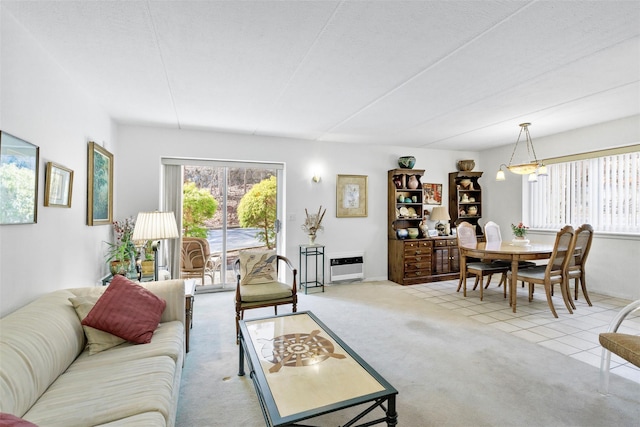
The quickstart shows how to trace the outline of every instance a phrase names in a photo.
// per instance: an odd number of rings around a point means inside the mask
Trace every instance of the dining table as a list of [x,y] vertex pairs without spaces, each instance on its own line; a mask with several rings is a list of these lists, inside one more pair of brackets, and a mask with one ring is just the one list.
[[516,312],[516,304],[517,274],[520,261],[527,261],[547,259],[551,257],[554,247],[553,245],[547,244],[530,243],[525,245],[504,241],[499,242],[482,242],[478,243],[474,246],[459,246],[460,264],[460,269],[462,276],[466,270],[466,258],[478,258],[483,260],[502,260],[511,262],[511,278],[509,284],[509,294],[510,304],[514,313]]

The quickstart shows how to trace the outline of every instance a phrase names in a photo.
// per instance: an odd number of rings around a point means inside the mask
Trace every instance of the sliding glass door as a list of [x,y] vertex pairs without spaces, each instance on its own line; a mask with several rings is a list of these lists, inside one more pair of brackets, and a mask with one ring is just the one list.
[[198,291],[213,290],[233,290],[236,285],[236,278],[233,272],[233,266],[241,249],[262,248],[270,248],[277,249],[282,239],[280,230],[282,206],[282,182],[283,164],[222,161],[195,159],[163,159],[163,164],[180,164],[183,170],[181,188],[183,192],[182,199],[182,237],[203,237],[208,241],[210,252],[209,262],[210,270],[203,281],[198,279]]

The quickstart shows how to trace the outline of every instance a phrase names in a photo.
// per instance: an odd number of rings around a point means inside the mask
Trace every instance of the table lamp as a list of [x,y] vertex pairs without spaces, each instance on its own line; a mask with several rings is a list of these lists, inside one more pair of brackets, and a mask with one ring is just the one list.
[[156,212],[140,212],[137,217],[132,239],[134,241],[143,241],[150,240],[154,241],[153,245],[154,257],[154,281],[158,280],[158,264],[157,253],[160,240],[179,238],[180,234],[178,232],[175,216],[173,212]]
[[440,236],[446,235],[446,229],[445,225],[440,221],[449,221],[450,217],[447,208],[441,206],[433,208],[430,214],[430,220],[434,221],[438,221],[436,227]]

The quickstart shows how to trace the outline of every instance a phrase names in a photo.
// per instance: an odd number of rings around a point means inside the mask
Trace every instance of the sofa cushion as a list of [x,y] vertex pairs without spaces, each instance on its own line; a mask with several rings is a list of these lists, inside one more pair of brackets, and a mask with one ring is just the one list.
[[[92,355],[116,346],[127,341],[117,336],[90,326],[82,326],[87,340],[87,347],[90,355]],[[80,321],[84,320],[99,298],[99,296],[88,296],[84,297],[75,297],[69,298],[77,314]]]
[[163,312],[166,306],[166,301],[158,297],[151,292],[120,275],[115,275],[108,288],[98,300],[93,308],[82,322],[82,326],[88,326],[105,331],[129,341],[140,344],[150,342],[152,336],[160,321]]
[[246,250],[239,253],[240,265],[241,285],[260,284],[277,281],[277,256],[275,250]]
[[[172,417],[172,395],[175,379],[182,367],[166,356],[157,356],[135,360],[95,366],[85,369],[73,369],[64,373],[53,383],[28,412],[24,414],[23,418],[43,427],[92,426],[112,422],[146,412],[158,412],[162,414],[166,425],[170,425]],[[113,349],[88,358],[90,359],[117,350]]]
[[89,355],[88,351],[83,352],[66,371],[71,372],[75,370],[85,370],[103,366],[107,366],[117,363],[122,363],[139,359],[153,357],[163,355],[171,357],[176,363],[180,363],[182,357],[184,353],[184,328],[182,323],[178,321],[161,323],[154,333],[152,341],[149,343],[141,346],[130,342],[126,342],[107,351],[92,355]]
[[68,298],[74,296],[68,290],[61,290],[43,296],[24,307],[0,319],[0,384],[0,412],[11,413],[20,417],[31,407],[57,377],[62,374],[85,348],[85,338],[81,324]]

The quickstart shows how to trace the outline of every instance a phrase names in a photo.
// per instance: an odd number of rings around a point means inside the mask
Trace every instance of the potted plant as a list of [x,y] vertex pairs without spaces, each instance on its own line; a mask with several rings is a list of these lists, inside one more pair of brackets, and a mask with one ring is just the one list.
[[143,248],[144,250],[144,260],[141,261],[141,276],[154,276],[154,271],[155,265],[153,249],[153,240],[147,240]]
[[133,234],[133,230],[135,225],[135,220],[131,217],[121,221],[114,221],[113,223],[115,238],[115,243],[111,243],[107,242],[108,248],[106,256],[107,262],[110,262],[110,270],[113,275],[117,274],[126,275],[128,271],[135,270],[135,263],[136,249],[131,238]]

